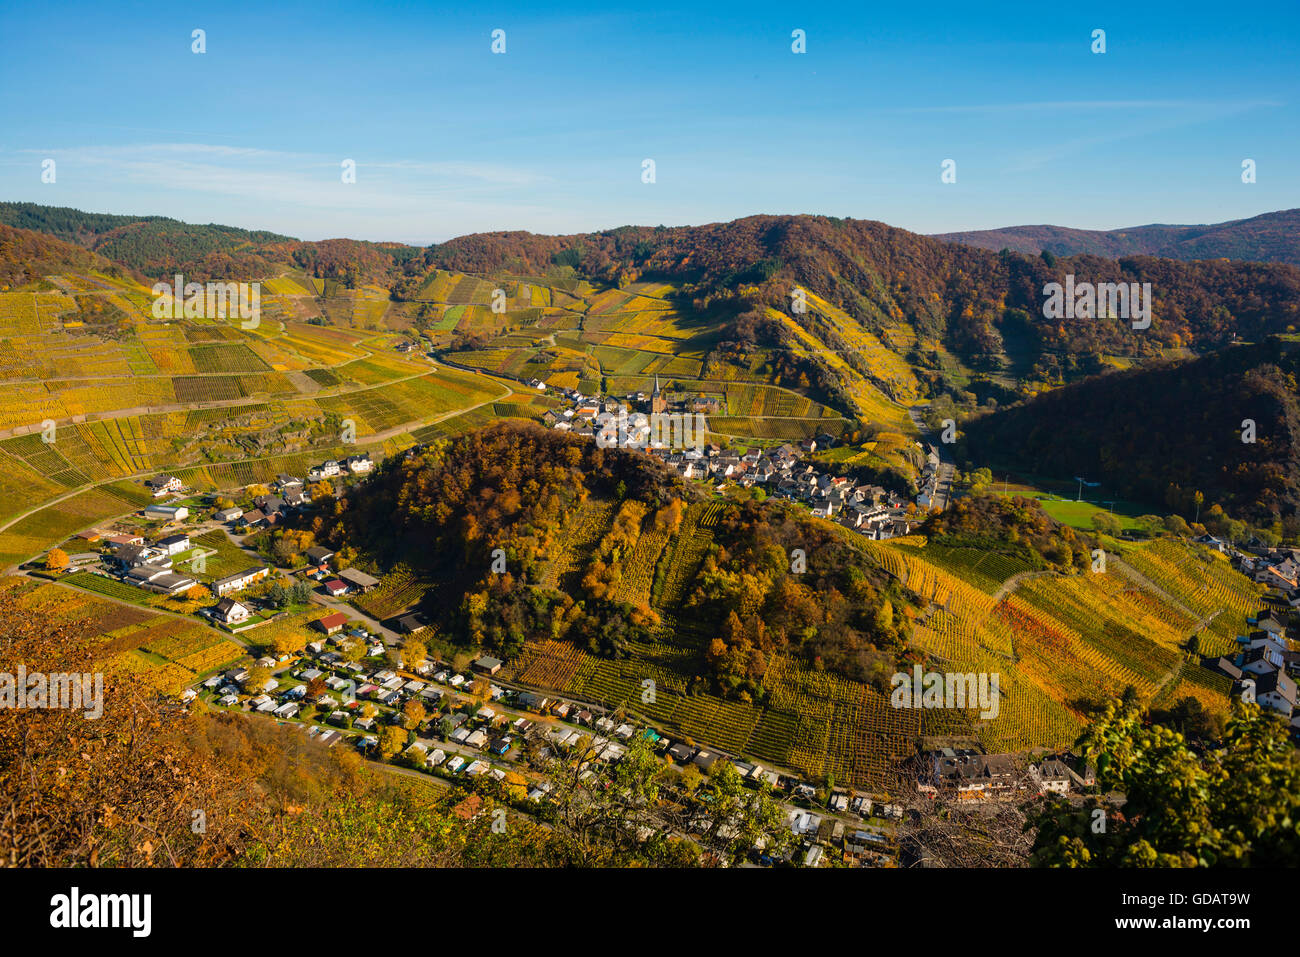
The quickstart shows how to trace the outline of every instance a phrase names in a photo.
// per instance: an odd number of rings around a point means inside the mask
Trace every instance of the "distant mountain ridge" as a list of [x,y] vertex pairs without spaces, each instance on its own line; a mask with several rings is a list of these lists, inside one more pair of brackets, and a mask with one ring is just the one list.
[[1181,260],[1219,259],[1300,264],[1300,208],[1266,213],[1250,218],[1214,224],[1190,225],[1153,224],[1112,230],[1085,230],[1052,225],[1025,225],[986,230],[934,234],[932,238],[994,251],[1005,249],[1032,255],[1047,251],[1057,256],[1089,254],[1115,258],[1142,255]]
[[204,260],[244,263],[263,248],[296,241],[289,237],[266,231],[253,231],[215,224],[190,224],[168,217],[88,213],[69,207],[54,207],[22,202],[0,202],[0,225],[42,233],[90,250],[146,274],[156,275]]
[[[416,301],[435,269],[483,277],[548,275],[563,281],[582,279],[607,289],[643,280],[670,283],[680,306],[714,327],[721,354],[747,365],[768,348],[797,359],[808,386],[846,409],[861,376],[880,382],[889,377],[875,362],[886,349],[913,370],[930,398],[961,387],[946,364],[952,358],[976,375],[1003,377],[1004,383],[1059,383],[1100,371],[1109,355],[1151,361],[1171,350],[1199,352],[1300,330],[1300,267],[1286,263],[1175,259],[1138,255],[1117,259],[1084,253],[1054,261],[1011,251],[998,253],[929,237],[874,221],[810,215],[764,215],[699,226],[628,226],[577,235],[550,236],[518,231],[466,235],[428,247],[338,239],[310,242],[223,226],[190,226],[175,220],[103,216],[28,204],[0,204],[0,217],[18,217],[47,234],[79,236],[84,245],[151,280],[181,272],[189,279],[258,280],[298,269],[318,279],[335,279],[349,290],[365,284],[381,285],[397,301]],[[1043,321],[1043,290],[1070,274],[1091,283],[1150,283],[1154,304],[1151,329],[1136,334],[1126,320],[1085,316]],[[812,310],[797,307],[799,290],[814,298]]]

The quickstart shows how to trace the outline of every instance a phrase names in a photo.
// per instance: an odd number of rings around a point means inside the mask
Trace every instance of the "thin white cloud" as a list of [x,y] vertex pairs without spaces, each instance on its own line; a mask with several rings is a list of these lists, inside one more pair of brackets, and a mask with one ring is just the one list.
[[[359,202],[385,202],[385,192],[398,191],[397,204],[413,195],[431,195],[481,188],[514,188],[540,183],[544,178],[529,170],[493,162],[396,160],[381,159],[372,162],[361,156],[330,156],[205,143],[150,143],[142,144],[17,150],[24,154],[52,157],[61,165],[93,167],[137,183],[153,184],[160,189],[194,190],[312,205],[320,203],[355,205]],[[344,185],[340,179],[342,160],[351,158],[356,163],[357,183]],[[349,186],[350,196],[338,196],[334,187]],[[378,192],[366,184],[387,186]]]
[[1237,112],[1247,109],[1285,106],[1283,102],[1270,100],[1235,101],[1153,100],[1082,100],[1078,101],[1039,101],[1023,102],[888,108],[884,112],[912,114],[943,113],[1012,113],[1045,111],[1156,109],[1218,109],[1228,107]]
[[[497,162],[449,161],[331,156],[197,142],[166,142],[36,149],[22,148],[0,153],[0,166],[14,170],[38,166],[37,157],[57,160],[60,187],[89,194],[150,197],[142,213],[160,212],[192,221],[219,221],[239,225],[249,223],[309,239],[343,236],[422,242],[480,230],[579,226],[577,211],[560,202],[538,202],[533,185],[552,181],[538,172]],[[356,160],[356,183],[341,182],[342,159]],[[173,194],[161,204],[156,197]]]

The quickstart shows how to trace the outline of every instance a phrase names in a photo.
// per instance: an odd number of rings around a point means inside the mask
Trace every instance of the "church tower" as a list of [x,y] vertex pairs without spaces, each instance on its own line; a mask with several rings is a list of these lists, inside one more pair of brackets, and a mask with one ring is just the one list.
[[662,395],[658,376],[656,373],[654,389],[651,396],[651,414],[667,412],[667,399]]

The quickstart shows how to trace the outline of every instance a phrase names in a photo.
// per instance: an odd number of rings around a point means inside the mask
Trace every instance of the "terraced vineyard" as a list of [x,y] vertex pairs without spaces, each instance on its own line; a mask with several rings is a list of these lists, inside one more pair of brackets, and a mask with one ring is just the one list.
[[381,577],[380,584],[367,593],[353,597],[351,601],[357,608],[376,619],[383,620],[397,614],[418,603],[429,586],[429,582],[417,578],[409,567],[400,564]]
[[1242,631],[1244,618],[1258,610],[1263,588],[1236,572],[1222,555],[1202,548],[1184,548],[1163,539],[1146,544],[1124,547],[1120,552],[1124,561],[1203,620],[1212,618],[1205,626],[1202,636],[1203,653],[1223,654],[1231,648],[1233,637]]
[[197,680],[246,656],[243,647],[200,623],[157,614],[145,608],[131,608],[51,583],[37,583],[29,579],[11,577],[0,580],[0,584],[32,617],[73,627],[88,637],[101,636],[102,658],[96,663],[110,672],[129,676],[146,687],[174,695]]
[[[998,677],[997,713],[982,717],[974,703],[962,711],[894,709],[886,696],[865,685],[806,668],[783,656],[773,656],[762,679],[767,698],[758,705],[687,692],[702,636],[679,610],[707,550],[722,504],[715,502],[687,507],[679,532],[664,543],[646,532],[632,554],[646,564],[650,554],[658,554],[651,604],[663,617],[651,640],[633,646],[631,659],[609,662],[554,642],[532,643],[512,668],[515,679],[611,707],[625,707],[674,732],[737,755],[863,787],[883,784],[892,766],[912,752],[920,736],[973,737],[993,751],[1070,746],[1084,725],[1083,707],[1132,687],[1146,700],[1163,703],[1191,694],[1215,712],[1227,707],[1225,681],[1186,660],[1183,648],[1198,623],[1158,591],[1140,587],[1120,572],[1066,576],[1042,572],[1021,576],[1029,568],[1017,560],[977,549],[932,548],[920,537],[879,543],[855,541],[922,600],[922,611],[913,624],[913,645],[928,655],[927,669]],[[1193,546],[1161,541],[1148,546],[1163,565],[1148,563],[1170,587],[1186,588],[1167,567],[1194,574],[1204,562]],[[1247,581],[1215,576],[1217,590],[1230,589],[1240,610],[1253,612],[1259,591]],[[630,601],[645,594],[645,571],[629,576],[619,596]],[[653,681],[654,697],[647,701],[645,681]],[[572,545],[567,537],[559,550],[566,553]]]
[[[63,292],[0,292],[0,375],[6,394],[0,417],[0,566],[29,558],[79,530],[141,506],[139,478],[168,469],[199,490],[222,489],[273,478],[278,471],[303,472],[312,462],[357,451],[339,445],[343,427],[378,455],[398,451],[417,440],[407,432],[508,394],[501,383],[394,354],[398,337],[297,321],[317,295],[342,296],[367,323],[387,297],[369,288],[349,296],[299,276],[279,277],[267,287],[266,308],[288,319],[247,330],[230,321],[153,319],[149,290],[132,282],[96,274],[55,277]],[[100,303],[116,317],[116,335],[106,338],[92,321],[65,330],[65,318],[99,308]],[[52,501],[71,490],[78,494],[61,502]],[[28,515],[22,513],[45,502],[49,505]]]
[[615,503],[588,497],[561,530],[552,550],[554,557],[545,567],[541,574],[539,583],[541,587],[554,590],[559,586],[560,582],[576,573],[611,525],[616,508]]

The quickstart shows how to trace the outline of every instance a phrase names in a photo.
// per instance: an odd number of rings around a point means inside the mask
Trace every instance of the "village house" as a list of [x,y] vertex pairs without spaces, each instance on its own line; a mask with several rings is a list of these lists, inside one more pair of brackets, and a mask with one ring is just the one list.
[[184,487],[179,478],[165,474],[159,474],[145,481],[145,485],[151,490],[154,497],[158,498],[168,494],[181,491]]
[[1261,707],[1267,707],[1290,719],[1297,706],[1297,687],[1295,681],[1283,671],[1278,670],[1259,676],[1256,680],[1255,692],[1257,701]]
[[208,610],[212,618],[228,625],[234,625],[247,621],[251,615],[250,609],[231,598],[222,598]]
[[174,556],[190,549],[191,545],[188,535],[184,534],[176,534],[161,539],[153,543],[155,547],[169,556]]
[[518,695],[517,702],[519,707],[525,710],[540,714],[545,712],[549,704],[549,700],[542,696],[528,692],[522,692]]
[[1017,756],[1013,754],[1001,754],[987,755],[972,751],[945,748],[937,752],[922,756],[925,763],[917,788],[920,792],[934,798],[940,790],[954,792],[960,798],[981,798],[1011,793],[1023,786]]
[[321,546],[312,546],[305,550],[304,556],[311,565],[316,566],[320,566],[329,562],[333,558],[334,553],[331,549]]
[[265,515],[269,518],[278,514],[286,509],[286,503],[279,495],[259,495],[254,498],[254,505]]
[[1054,793],[1064,795],[1069,794],[1072,778],[1070,770],[1063,761],[1056,758],[1050,758],[1030,767],[1030,780],[1037,788],[1039,793]]
[[220,597],[242,590],[269,576],[270,570],[268,566],[256,566],[234,574],[213,581],[211,588],[214,594]]
[[158,549],[140,544],[123,544],[117,546],[112,553],[111,558],[124,571],[147,565],[164,570],[171,568],[172,562],[170,557]]

